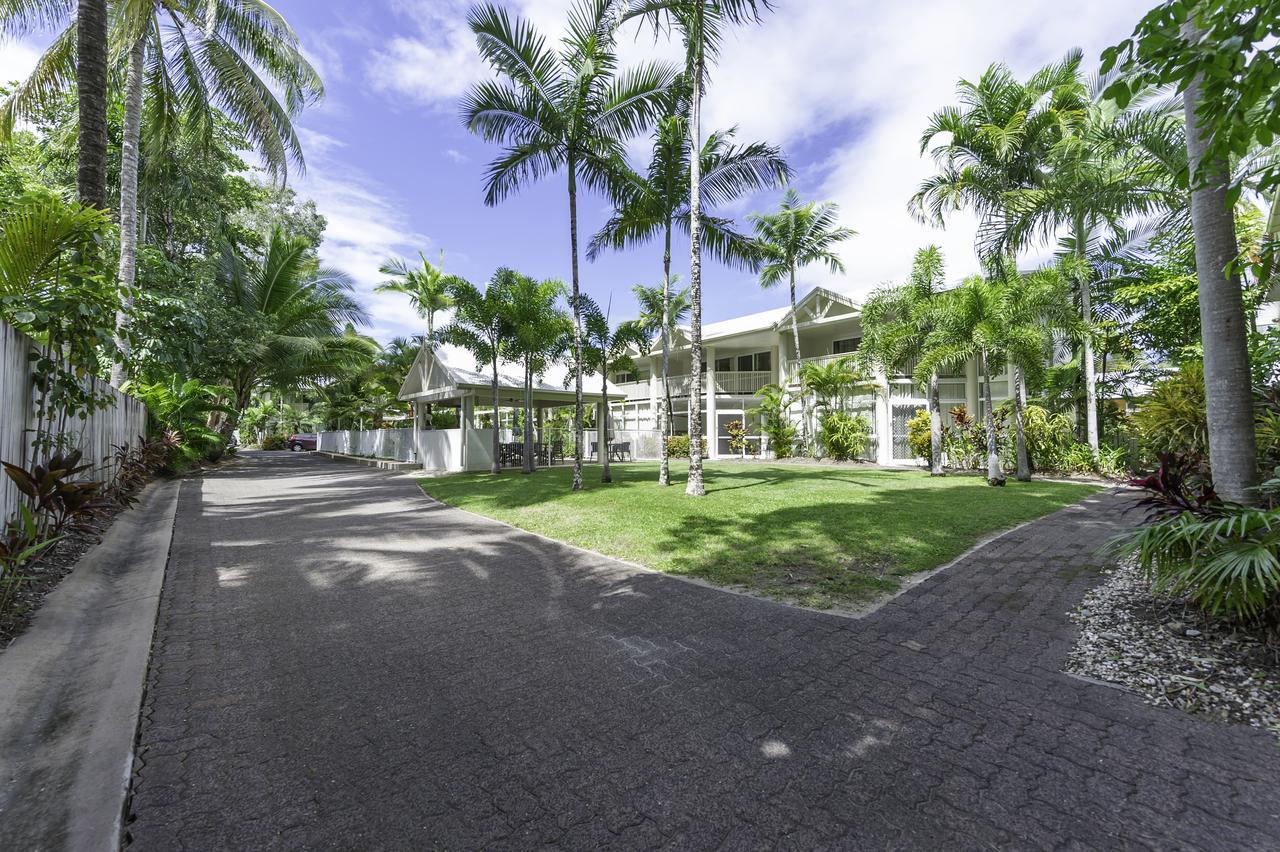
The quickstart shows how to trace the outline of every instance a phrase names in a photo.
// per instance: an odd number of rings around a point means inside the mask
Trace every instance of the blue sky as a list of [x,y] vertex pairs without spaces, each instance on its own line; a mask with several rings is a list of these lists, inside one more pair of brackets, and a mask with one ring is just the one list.
[[[878,285],[903,278],[915,249],[932,241],[944,246],[953,278],[975,271],[972,222],[961,216],[944,232],[918,225],[906,214],[906,201],[931,164],[918,155],[918,134],[930,112],[950,102],[957,77],[976,77],[991,61],[1006,61],[1022,76],[1079,45],[1092,65],[1102,48],[1126,36],[1151,0],[1024,0],[1020,2],[929,0],[889,3],[872,0],[777,0],[777,11],[727,40],[708,98],[705,128],[739,127],[739,141],[763,139],[783,146],[797,174],[795,184],[805,197],[840,203],[843,223],[859,232],[842,250],[848,273],[834,277],[816,268],[801,275],[805,287],[820,284],[859,296]],[[445,269],[480,283],[502,264],[539,277],[569,277],[567,202],[563,176],[555,176],[492,209],[482,204],[483,169],[496,150],[468,133],[457,119],[457,99],[470,83],[487,75],[464,23],[468,4],[459,0],[364,0],[359,3],[276,0],[327,81],[328,97],[299,120],[309,168],[295,183],[330,220],[323,258],[355,276],[373,318],[373,333],[380,339],[416,331],[419,324],[401,297],[371,293],[380,260],[391,254],[445,253]],[[615,318],[633,313],[632,284],[657,284],[662,273],[657,245],[582,264],[583,288],[603,304],[611,299]],[[750,275],[711,263],[704,270],[704,319],[709,322],[785,304],[785,291],[761,292]],[[571,0],[510,0],[506,4],[554,35]],[[0,78],[20,77],[34,59],[37,42],[0,45]],[[624,62],[676,52],[646,36],[624,39]],[[580,204],[582,242],[609,214],[603,198],[589,197]],[[737,216],[774,206],[778,193],[767,193],[724,213]],[[676,254],[681,275],[687,265],[687,243]],[[646,147],[640,139],[632,146],[638,156]]]

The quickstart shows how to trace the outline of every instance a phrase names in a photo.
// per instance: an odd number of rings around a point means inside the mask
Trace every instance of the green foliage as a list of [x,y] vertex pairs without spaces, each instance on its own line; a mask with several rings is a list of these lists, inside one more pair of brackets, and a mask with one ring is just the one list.
[[26,468],[7,462],[3,463],[4,470],[23,496],[34,517],[41,538],[59,535],[68,530],[77,528],[100,507],[99,499],[104,483],[80,478],[94,467],[89,463],[82,463],[83,455],[79,449],[67,452],[57,451],[50,454],[47,461]]
[[[666,450],[668,458],[689,458],[691,446],[689,435],[671,435],[666,440]],[[705,436],[702,440],[703,453],[705,458],[706,450],[706,440]]]
[[[1271,146],[1280,134],[1280,110],[1276,110],[1276,94],[1280,89],[1280,4],[1273,0],[1221,0],[1211,3],[1165,0],[1141,19],[1130,37],[1103,52],[1102,74],[1118,69],[1126,73],[1109,84],[1104,94],[1123,107],[1149,86],[1173,86],[1180,93],[1199,75],[1202,98],[1196,115],[1211,134],[1205,160],[1225,162],[1247,156],[1254,148]],[[1258,191],[1265,192],[1280,183],[1280,165],[1273,161],[1262,166],[1256,179]],[[1191,40],[1182,32],[1185,24],[1192,19],[1198,32]]]
[[227,415],[235,411],[223,402],[230,394],[230,390],[224,387],[207,385],[196,379],[183,380],[175,373],[164,383],[126,383],[125,390],[140,399],[146,405],[155,425],[162,431],[174,434],[180,445],[202,453],[220,453],[224,444],[222,436],[207,426],[211,415],[216,411]]
[[920,409],[907,421],[907,438],[909,446],[916,457],[924,458],[927,463],[932,463],[932,449],[931,424],[928,410]]
[[1113,545],[1119,553],[1134,555],[1157,591],[1190,596],[1193,601],[1213,613],[1240,619],[1255,619],[1280,615],[1280,511],[1230,505],[1225,505],[1201,515],[1188,511],[1159,519],[1136,531],[1118,539]]
[[1208,433],[1203,366],[1198,362],[1187,362],[1176,373],[1156,382],[1148,396],[1132,416],[1131,421],[1139,436],[1145,450],[1154,456],[1163,453],[1190,453],[1203,458],[1208,457]]
[[776,384],[768,384],[756,394],[761,401],[759,406],[751,409],[746,413],[753,416],[760,415],[762,433],[768,438],[769,448],[777,459],[784,459],[793,456],[796,442],[797,429],[794,423],[790,422],[787,412],[794,398],[786,389]]
[[270,450],[275,451],[288,449],[287,436],[280,433],[272,433],[263,437],[259,445],[262,450]]
[[733,420],[725,424],[725,430],[728,435],[728,448],[731,453],[739,455],[757,455],[759,451],[758,446],[748,440],[746,427],[741,420]]
[[825,413],[821,418],[819,432],[819,441],[826,454],[837,461],[843,461],[863,457],[870,443],[871,426],[866,417],[859,415],[852,415],[844,411],[836,410]]

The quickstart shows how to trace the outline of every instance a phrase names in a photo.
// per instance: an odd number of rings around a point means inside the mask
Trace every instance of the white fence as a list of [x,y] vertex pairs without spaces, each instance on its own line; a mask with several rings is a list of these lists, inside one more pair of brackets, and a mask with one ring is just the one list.
[[317,449],[323,451],[362,456],[390,459],[403,462],[416,460],[415,430],[411,428],[396,429],[364,430],[350,430],[319,432],[317,436]]
[[[35,415],[36,397],[29,356],[40,350],[35,341],[0,320],[0,460],[25,467],[34,462],[31,447],[37,425]],[[66,433],[84,454],[83,463],[94,464],[94,469],[86,474],[87,478],[109,481],[115,473],[113,456],[116,445],[133,444],[146,433],[148,414],[140,401],[111,389],[91,378],[96,391],[109,391],[115,399],[109,407],[95,411],[86,418],[74,418],[67,423]],[[8,475],[0,475],[0,521],[16,511],[20,501],[20,493]]]

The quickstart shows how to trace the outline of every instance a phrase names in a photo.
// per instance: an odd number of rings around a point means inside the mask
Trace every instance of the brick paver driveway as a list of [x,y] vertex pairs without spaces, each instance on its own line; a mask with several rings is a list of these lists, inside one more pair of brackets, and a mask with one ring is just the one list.
[[428,501],[404,478],[297,455],[258,457],[217,475],[184,483],[147,700],[129,830],[135,849],[388,848],[823,848],[1128,847],[1277,848],[1280,844],[1280,751],[1266,734],[1201,721],[1058,673],[1073,634],[1064,616],[1095,578],[1091,552],[1115,527],[1122,498],[1102,497],[1015,532],[862,620],[848,620],[723,593],[586,555]]

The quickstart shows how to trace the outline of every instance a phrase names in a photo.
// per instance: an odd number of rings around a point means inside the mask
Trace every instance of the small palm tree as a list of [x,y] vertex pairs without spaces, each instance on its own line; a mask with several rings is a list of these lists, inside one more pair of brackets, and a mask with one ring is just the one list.
[[602,483],[611,483],[608,428],[609,420],[608,377],[611,372],[633,369],[633,361],[627,353],[630,348],[646,346],[650,339],[641,320],[625,321],[615,328],[611,328],[608,316],[590,297],[583,295],[581,308],[583,317],[589,369],[599,372],[601,380],[600,414],[597,432],[598,451],[602,462]]
[[[678,276],[671,276],[663,286],[653,287],[638,284],[632,288],[640,307],[639,319],[648,338],[641,348],[642,353],[648,353],[654,336],[660,337],[662,353],[661,376],[662,388],[659,400],[658,429],[664,440],[672,435],[673,411],[669,380],[669,355],[670,343],[678,328],[689,317],[690,301],[688,288],[678,291],[674,289],[678,281]],[[669,485],[669,459],[664,451],[660,456],[659,485]]]
[[396,257],[387,259],[379,268],[380,273],[392,277],[388,281],[375,286],[375,292],[395,292],[407,295],[413,308],[426,322],[425,342],[432,340],[434,335],[434,315],[453,306],[447,291],[447,278],[443,272],[443,249],[440,253],[440,262],[436,265],[431,264],[420,252],[421,265],[415,268],[409,266],[404,259]]
[[[916,252],[909,281],[901,286],[876,290],[865,302],[862,309],[863,340],[861,346],[863,358],[889,372],[913,370],[937,324],[936,300],[944,285],[945,265],[941,249],[930,244]],[[942,475],[942,416],[939,398],[938,374],[934,369],[927,377],[926,402],[930,421],[931,475]]]
[[522,362],[524,387],[523,473],[532,473],[536,468],[534,456],[534,411],[532,403],[532,384],[561,353],[561,348],[572,331],[568,318],[557,306],[564,293],[564,283],[553,279],[542,282],[504,267],[495,274],[505,298],[501,307],[509,330],[508,351]]
[[493,424],[491,473],[500,474],[500,437],[497,418],[499,406],[499,362],[508,357],[509,341],[513,332],[507,321],[506,304],[508,299],[503,278],[495,274],[483,291],[460,277],[451,277],[447,284],[447,291],[454,304],[454,313],[450,322],[435,333],[437,342],[458,346],[474,356],[478,367],[490,366],[491,372],[491,385],[494,420]]
[[[567,179],[571,257],[571,287],[574,316],[574,360],[582,361],[582,327],[577,298],[581,291],[578,260],[578,180],[591,189],[606,190],[615,184],[624,155],[624,142],[641,132],[659,113],[659,100],[676,76],[676,69],[664,63],[646,63],[624,73],[618,73],[614,31],[618,0],[578,0],[569,13],[567,31],[559,52],[549,49],[545,38],[526,20],[511,18],[503,8],[489,4],[473,8],[468,18],[482,56],[504,80],[484,82],[472,88],[463,99],[462,112],[466,126],[486,140],[504,146],[504,153],[490,164],[486,176],[485,204],[493,205],[532,182],[562,169]],[[582,391],[580,374],[575,381],[575,449],[572,490],[582,488]]]
[[937,323],[926,342],[922,356],[916,367],[916,375],[925,377],[945,367],[957,368],[976,358],[982,383],[987,449],[987,478],[990,485],[1004,485],[1005,479],[1000,463],[991,387],[991,364],[1003,356],[1000,347],[1004,344],[1002,295],[998,284],[981,276],[971,276],[959,287],[946,293],[938,302]]
[[[622,20],[639,19],[649,21],[656,33],[673,28],[681,34],[685,51],[685,75],[689,81],[688,116],[689,151],[702,151],[701,106],[707,82],[707,66],[716,56],[726,30],[732,26],[759,22],[762,11],[773,8],[771,0],[625,0]],[[702,462],[702,386],[703,354],[701,332],[702,320],[701,255],[703,224],[702,199],[702,175],[700,157],[689,157],[689,210],[691,310],[690,339],[692,362],[690,385],[691,399],[689,424],[690,460],[686,493],[692,496],[705,496]]]
[[[754,250],[761,264],[759,275],[760,286],[768,290],[786,280],[789,285],[791,310],[790,317],[796,363],[800,364],[801,356],[796,309],[796,274],[799,269],[814,263],[821,263],[833,272],[844,273],[843,263],[835,251],[835,245],[853,237],[856,232],[837,225],[839,208],[833,203],[801,202],[798,192],[790,187],[784,196],[779,211],[769,214],[753,214],[751,219],[755,227]],[[802,375],[801,380],[801,400],[802,410],[801,441],[807,448],[809,441],[809,405]]]
[[[255,344],[236,353],[228,370],[235,411],[241,412],[249,405],[252,394],[259,386],[298,387],[338,376],[367,362],[376,352],[376,346],[369,338],[356,334],[350,324],[365,324],[368,316],[353,296],[354,284],[344,272],[319,266],[311,256],[312,244],[305,238],[290,237],[277,228],[270,236],[262,258],[243,258],[225,246],[216,274],[232,306],[260,331]],[[227,436],[236,424],[234,417],[226,421]]]

